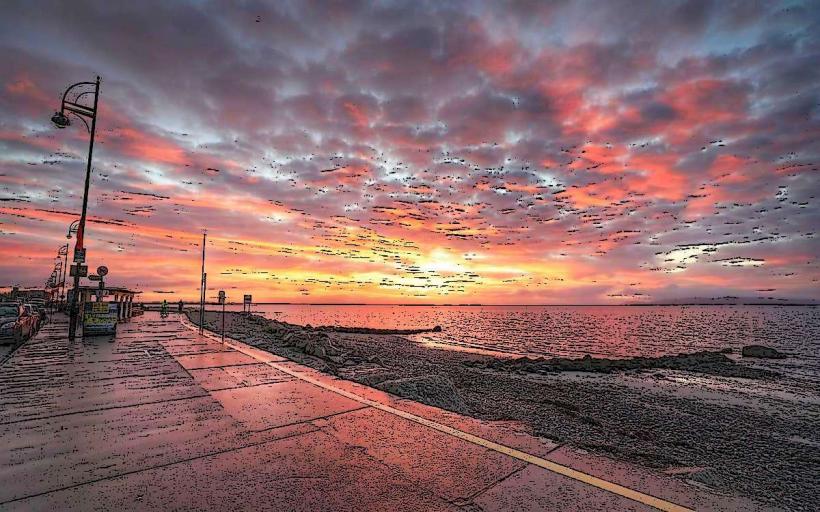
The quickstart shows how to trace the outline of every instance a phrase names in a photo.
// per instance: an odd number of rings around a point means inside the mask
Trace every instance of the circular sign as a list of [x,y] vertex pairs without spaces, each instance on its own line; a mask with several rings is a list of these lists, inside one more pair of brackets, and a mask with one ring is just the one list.
[[105,266],[99,266],[97,269],[97,274],[102,277],[108,274],[108,268]]

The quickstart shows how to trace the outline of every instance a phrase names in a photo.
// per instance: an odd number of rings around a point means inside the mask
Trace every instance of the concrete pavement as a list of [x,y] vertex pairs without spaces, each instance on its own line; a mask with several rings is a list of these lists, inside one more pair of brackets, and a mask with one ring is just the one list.
[[752,502],[706,493],[679,480],[581,452],[530,436],[522,426],[498,422],[484,422],[388,395],[377,390],[335,378],[232,340],[226,346],[209,336],[200,336],[175,316],[163,321],[154,312],[121,325],[116,339],[66,340],[66,323],[57,318],[0,367],[0,510],[617,510],[754,509]]

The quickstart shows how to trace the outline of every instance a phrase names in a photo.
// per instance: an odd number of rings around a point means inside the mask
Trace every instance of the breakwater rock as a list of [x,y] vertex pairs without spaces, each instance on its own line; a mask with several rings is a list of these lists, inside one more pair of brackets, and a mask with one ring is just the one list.
[[318,327],[311,327],[312,330],[325,332],[329,332],[353,334],[395,335],[409,335],[433,332],[442,332],[442,329],[439,325],[432,328],[418,329],[385,329],[377,328],[355,327],[327,326],[322,326]]
[[739,364],[726,356],[723,351],[701,351],[692,353],[655,357],[639,357],[624,359],[594,358],[588,355],[580,359],[560,358],[532,358],[524,357],[507,360],[492,360],[469,362],[465,364],[496,370],[544,374],[567,371],[608,373],[620,371],[635,371],[661,369],[679,370],[728,377],[739,377],[757,379],[775,377],[777,373],[770,371]]
[[784,353],[778,351],[772,348],[760,345],[748,345],[743,347],[741,353],[743,357],[778,359],[783,359],[787,357]]

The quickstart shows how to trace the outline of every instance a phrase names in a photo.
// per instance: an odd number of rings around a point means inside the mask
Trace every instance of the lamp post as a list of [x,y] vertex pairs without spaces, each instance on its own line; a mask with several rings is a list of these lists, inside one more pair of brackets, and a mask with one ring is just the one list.
[[[78,82],[68,87],[63,95],[59,111],[51,117],[52,122],[59,128],[64,128],[72,124],[66,113],[73,114],[84,123],[90,135],[81,217],[77,229],[73,263],[74,280],[70,307],[69,340],[75,340],[78,316],[79,287],[81,274],[80,270],[85,259],[83,242],[84,238],[93,149],[96,125],[100,80],[98,75],[95,82]],[[69,92],[80,86],[94,86],[93,92],[89,90],[77,93],[72,100],[67,99]],[[93,107],[80,103],[82,97],[89,94],[93,94]],[[92,120],[90,127],[86,119]]]
[[60,296],[61,283],[63,268],[63,259],[58,255],[55,259],[54,269],[50,278],[52,291],[50,303],[53,313],[54,303],[59,302]]
[[73,234],[77,233],[79,223],[79,219],[78,219],[74,221],[69,225],[69,226],[66,238],[71,239]]
[[69,244],[67,243],[58,249],[58,256],[64,256],[64,262],[62,266],[62,273],[60,277],[61,283],[60,302],[63,303],[65,302],[65,289],[66,275],[68,271],[68,263],[67,263]]
[[204,320],[205,298],[207,282],[207,279],[205,271],[205,259],[206,237],[206,231],[203,231],[202,254],[201,283],[200,305],[199,318],[199,333],[203,335],[204,325]]

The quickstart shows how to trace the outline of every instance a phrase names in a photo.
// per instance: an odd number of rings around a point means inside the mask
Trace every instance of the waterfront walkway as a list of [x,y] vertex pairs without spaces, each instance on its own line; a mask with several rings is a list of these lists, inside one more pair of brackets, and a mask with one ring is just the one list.
[[555,510],[683,510],[687,508],[723,510],[753,508],[750,502],[711,495],[679,480],[610,461],[531,437],[519,425],[483,422],[405,400],[330,376],[234,341],[224,345],[211,336],[201,336],[177,315],[161,321],[157,313],[149,313],[120,326],[116,339],[97,338],[67,342],[65,320],[58,317],[0,367],[0,510],[15,510]]

